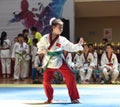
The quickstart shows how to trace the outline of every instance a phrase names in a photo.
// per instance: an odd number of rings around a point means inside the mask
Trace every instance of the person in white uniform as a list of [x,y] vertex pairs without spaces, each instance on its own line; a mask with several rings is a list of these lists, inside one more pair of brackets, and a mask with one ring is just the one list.
[[115,53],[113,53],[113,46],[111,44],[107,44],[106,47],[106,51],[102,54],[101,61],[101,67],[103,71],[104,77],[105,75],[106,83],[114,83],[116,80],[119,74],[118,67],[118,61],[117,57]]
[[79,103],[79,94],[76,86],[76,82],[74,76],[72,72],[68,66],[64,60],[63,62],[63,58],[62,56],[63,50],[69,51],[70,52],[74,52],[79,50],[83,50],[83,47],[80,45],[83,44],[83,38],[81,38],[78,44],[74,44],[72,43],[64,37],[59,35],[62,33],[63,29],[63,22],[59,19],[52,18],[50,21],[51,31],[49,34],[44,35],[38,43],[37,45],[38,47],[38,55],[42,50],[45,54],[43,61],[43,66],[42,66],[44,69],[45,70],[43,76],[44,79],[43,80],[44,90],[48,99],[45,103],[52,103],[53,97],[53,92],[54,92],[52,87],[51,84],[52,79],[54,74],[57,70],[61,72],[61,73],[64,77],[67,85],[69,95],[72,103]]
[[89,51],[89,49],[88,44],[84,44],[84,48],[83,52],[80,57],[80,70],[79,74],[81,78],[81,83],[85,84],[89,83],[89,81],[91,77],[93,69],[95,65],[93,56]]
[[29,67],[30,63],[30,50],[31,50],[29,45],[27,44],[28,40],[28,38],[26,37],[24,37],[24,41],[27,45],[28,52],[25,57],[24,63],[24,67],[25,69],[23,73],[24,74],[22,74],[24,79],[28,78],[30,73],[30,65]]
[[25,59],[26,56],[29,52],[29,48],[25,42],[24,43],[24,39],[23,34],[18,34],[18,42],[15,43],[13,48],[12,55],[12,59],[15,60],[14,75],[14,80],[19,80],[19,79],[23,80],[24,76],[23,74],[25,74],[23,72],[25,71],[25,67],[24,69],[25,65],[24,67]]
[[2,32],[1,34],[0,43],[1,57],[2,71],[3,77],[7,77],[5,76],[10,77],[11,71],[11,59],[10,55],[11,57],[10,52],[11,46],[11,42],[8,38],[7,40],[7,33],[6,32]]
[[93,82],[99,82],[100,80],[100,76],[101,72],[100,74],[101,71],[99,67],[98,60],[98,55],[96,51],[95,52],[93,44],[88,44],[89,46],[89,52],[92,53],[94,60],[95,68],[94,66],[93,72],[93,76],[92,74],[93,80]]

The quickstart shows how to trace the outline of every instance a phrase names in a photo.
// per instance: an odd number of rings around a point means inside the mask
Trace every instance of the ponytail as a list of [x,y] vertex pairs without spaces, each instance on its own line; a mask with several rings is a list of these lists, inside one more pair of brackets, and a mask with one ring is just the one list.
[[4,41],[7,35],[7,33],[3,31],[1,34],[0,42],[0,46],[3,46]]

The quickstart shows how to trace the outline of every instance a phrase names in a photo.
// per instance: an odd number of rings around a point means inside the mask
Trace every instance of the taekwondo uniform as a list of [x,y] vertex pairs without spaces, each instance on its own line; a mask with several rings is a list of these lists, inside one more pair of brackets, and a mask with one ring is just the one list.
[[4,39],[3,48],[8,48],[10,49],[1,50],[1,58],[2,70],[2,74],[7,74],[5,73],[10,74],[11,72],[11,57],[10,56],[12,55],[10,55],[11,41],[8,39],[6,39],[5,41]]
[[[47,68],[45,69],[43,77],[45,79],[43,80],[44,88],[45,92],[49,102],[50,101],[53,99],[53,88],[51,86],[51,81],[55,72],[59,70],[65,79],[67,85],[68,91],[71,101],[78,99],[79,99],[79,95],[78,91],[76,87],[76,82],[74,76],[72,72],[68,66],[63,59],[61,55],[62,53],[61,51],[65,50],[71,52],[82,50],[83,50],[83,47],[79,44],[74,44],[69,41],[64,37],[58,35],[54,40],[51,40],[50,34],[48,34],[44,35],[41,39],[39,43],[38,41],[37,47],[38,45],[38,53],[42,52],[41,51],[45,52],[46,51],[45,55],[43,59],[43,69],[47,64]],[[56,55],[52,57],[51,58],[50,52],[51,54],[54,53],[59,55]]]
[[79,70],[80,70],[80,55],[76,53],[75,57],[74,58],[75,61],[74,62],[72,67],[74,68],[72,69]]
[[27,47],[28,51],[27,49],[28,52],[25,57],[24,63],[24,67],[25,69],[22,75],[24,75],[21,77],[26,78],[29,76],[30,66],[29,68],[30,61],[30,57],[29,52],[30,54],[30,48],[28,44],[27,43]]
[[[25,65],[24,67],[25,59],[26,56],[29,52],[29,47],[28,46],[24,41],[23,44],[21,44],[18,42],[17,41],[14,45],[12,53],[12,58],[15,58],[15,62],[14,73],[14,79],[16,80],[17,78],[17,80],[24,77],[23,75],[25,70]],[[26,53],[24,54],[21,53],[24,51],[26,51]]]
[[[103,73],[105,77],[106,80],[109,80],[109,75],[110,75],[109,71],[111,71],[113,67],[113,72],[111,76],[111,81],[115,81],[117,78],[119,74],[118,67],[118,60],[116,54],[112,53],[111,57],[109,59],[107,54],[105,51],[102,55],[101,60],[101,67],[103,71]],[[105,68],[107,67],[110,69]]]
[[98,57],[97,52],[92,53],[93,55],[94,61],[94,65],[97,66],[98,64]]
[[[83,52],[80,57],[80,63],[79,67],[80,65],[80,70],[79,74],[81,78],[81,81],[88,80],[90,80],[92,74],[93,68],[91,68],[95,66],[94,61],[93,55],[90,53],[89,53],[85,56]],[[87,72],[86,73],[86,71],[87,71]]]

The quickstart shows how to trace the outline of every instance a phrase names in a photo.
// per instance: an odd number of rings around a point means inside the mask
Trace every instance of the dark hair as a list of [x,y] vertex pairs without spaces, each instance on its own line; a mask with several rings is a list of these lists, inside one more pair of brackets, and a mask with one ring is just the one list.
[[92,43],[88,44],[89,48],[90,46],[93,47],[94,47]]
[[108,42],[108,39],[107,38],[103,38],[102,41]]
[[20,38],[18,37],[23,37],[24,39],[24,35],[20,33],[20,35],[19,33],[17,37]]
[[38,42],[38,40],[34,38],[32,41],[33,43],[37,44]]
[[32,27],[31,30],[32,31],[33,31],[37,32],[37,28],[36,27]]
[[113,45],[109,43],[109,44],[106,45],[105,48],[108,46],[110,46],[113,50]]
[[3,46],[4,41],[7,35],[7,34],[4,30],[1,34],[0,43],[1,46]]
[[24,40],[27,44],[28,40],[28,37],[24,37]]
[[29,30],[28,29],[24,29],[23,32],[23,33],[27,33],[25,32],[29,33]]
[[83,44],[83,47],[88,46],[89,48],[89,44]]

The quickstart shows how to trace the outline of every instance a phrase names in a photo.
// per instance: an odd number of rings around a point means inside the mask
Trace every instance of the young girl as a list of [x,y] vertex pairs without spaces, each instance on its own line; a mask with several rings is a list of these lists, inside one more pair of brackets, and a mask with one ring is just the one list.
[[1,57],[2,71],[3,77],[7,77],[5,76],[9,77],[11,72],[11,61],[10,57],[11,55],[10,54],[11,42],[8,38],[7,40],[7,33],[6,32],[2,32],[1,34],[0,43]]
[[113,46],[111,44],[107,44],[106,47],[106,52],[104,52],[101,58],[101,66],[103,70],[103,73],[105,77],[106,81],[106,83],[111,83],[115,81],[116,81],[117,78],[119,74],[118,67],[118,60],[116,54],[113,53]]
[[24,67],[26,66],[24,66],[25,60],[26,55],[29,53],[29,48],[25,42],[24,43],[24,39],[23,34],[19,34],[18,37],[18,42],[15,43],[13,48],[12,55],[12,60],[15,60],[14,75],[14,80],[18,80],[21,79],[21,81],[24,77],[24,74],[23,76],[25,69]]
[[77,51],[79,50],[83,50],[83,47],[81,45],[83,42],[83,38],[81,38],[79,43],[78,44],[74,44],[67,40],[65,37],[61,36],[60,35],[63,30],[63,22],[59,19],[52,18],[50,21],[51,29],[51,30],[50,34],[47,34],[43,36],[38,44],[37,43],[38,49],[38,53],[42,52],[46,54],[45,55],[43,61],[43,67],[45,71],[44,72],[44,81],[43,79],[44,90],[48,99],[45,103],[51,103],[53,99],[53,93],[54,91],[52,87],[51,86],[51,81],[55,72],[56,71],[60,71],[63,76],[65,79],[68,90],[69,95],[72,103],[79,103],[79,94],[76,86],[76,82],[74,76],[72,72],[66,63],[63,59],[62,56],[63,50],[65,50],[71,52]]

